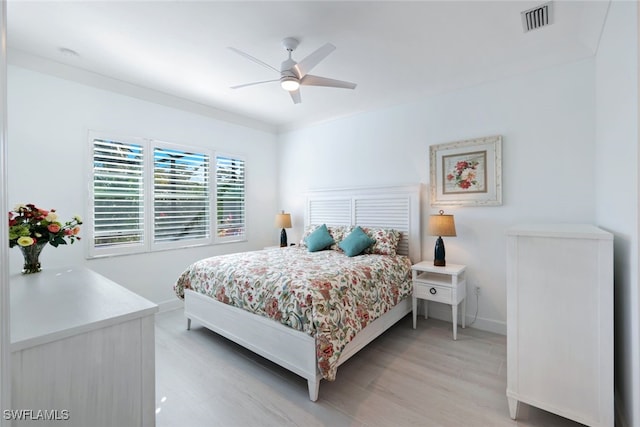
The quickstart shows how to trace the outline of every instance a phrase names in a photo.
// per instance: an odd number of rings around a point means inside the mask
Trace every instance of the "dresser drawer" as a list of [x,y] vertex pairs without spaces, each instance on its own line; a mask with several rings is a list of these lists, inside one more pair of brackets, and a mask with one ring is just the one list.
[[415,297],[432,301],[447,303],[451,304],[452,298],[452,288],[414,281],[414,297]]

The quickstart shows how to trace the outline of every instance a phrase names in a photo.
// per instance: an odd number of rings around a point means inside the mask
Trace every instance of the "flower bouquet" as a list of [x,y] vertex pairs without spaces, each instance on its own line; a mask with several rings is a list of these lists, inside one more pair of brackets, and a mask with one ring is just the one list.
[[470,189],[473,186],[477,185],[478,183],[476,179],[477,175],[477,169],[479,161],[458,161],[456,164],[454,169],[447,175],[446,179],[449,181],[454,181],[454,185],[464,190]]
[[64,223],[59,222],[55,209],[47,210],[41,209],[32,204],[21,204],[14,207],[13,211],[9,212],[9,247],[18,246],[22,251],[25,261],[23,270],[24,274],[34,273],[40,271],[39,254],[47,243],[55,247],[69,243],[73,244],[77,240],[82,239],[78,236],[82,222],[80,216],[74,216],[71,220]]

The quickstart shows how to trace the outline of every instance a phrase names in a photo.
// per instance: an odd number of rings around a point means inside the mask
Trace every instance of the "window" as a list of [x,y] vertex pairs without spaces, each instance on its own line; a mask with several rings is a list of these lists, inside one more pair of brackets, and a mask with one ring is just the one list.
[[[138,138],[106,138],[92,133],[90,138],[92,145],[92,197],[90,203],[91,214],[87,219],[93,234],[90,246],[90,256],[136,253],[201,244],[245,240],[245,161],[237,156],[225,155],[215,155],[207,150],[186,148],[182,146]],[[215,175],[211,175],[211,159],[215,159]]]
[[209,155],[189,152],[180,150],[155,147],[154,152],[154,243],[160,243],[204,239],[209,239],[211,234],[209,175]]
[[111,246],[128,247],[141,246],[144,242],[144,178],[143,147],[138,144],[131,144],[99,139],[95,139],[93,147],[93,245],[97,250]]

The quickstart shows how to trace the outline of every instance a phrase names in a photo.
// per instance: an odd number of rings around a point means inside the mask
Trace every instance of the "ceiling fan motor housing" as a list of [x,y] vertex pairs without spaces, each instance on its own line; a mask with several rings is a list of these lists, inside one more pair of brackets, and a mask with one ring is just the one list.
[[295,76],[298,77],[294,67],[298,63],[289,57],[288,59],[282,62],[281,65],[281,72],[283,76],[284,74],[285,73],[290,73]]

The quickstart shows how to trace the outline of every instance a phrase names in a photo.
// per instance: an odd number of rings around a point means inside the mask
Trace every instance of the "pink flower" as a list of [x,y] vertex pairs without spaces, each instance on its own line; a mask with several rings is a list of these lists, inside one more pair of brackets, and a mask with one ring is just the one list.
[[49,232],[54,233],[54,234],[59,232],[61,228],[60,225],[54,223],[47,225],[47,230],[48,228]]

